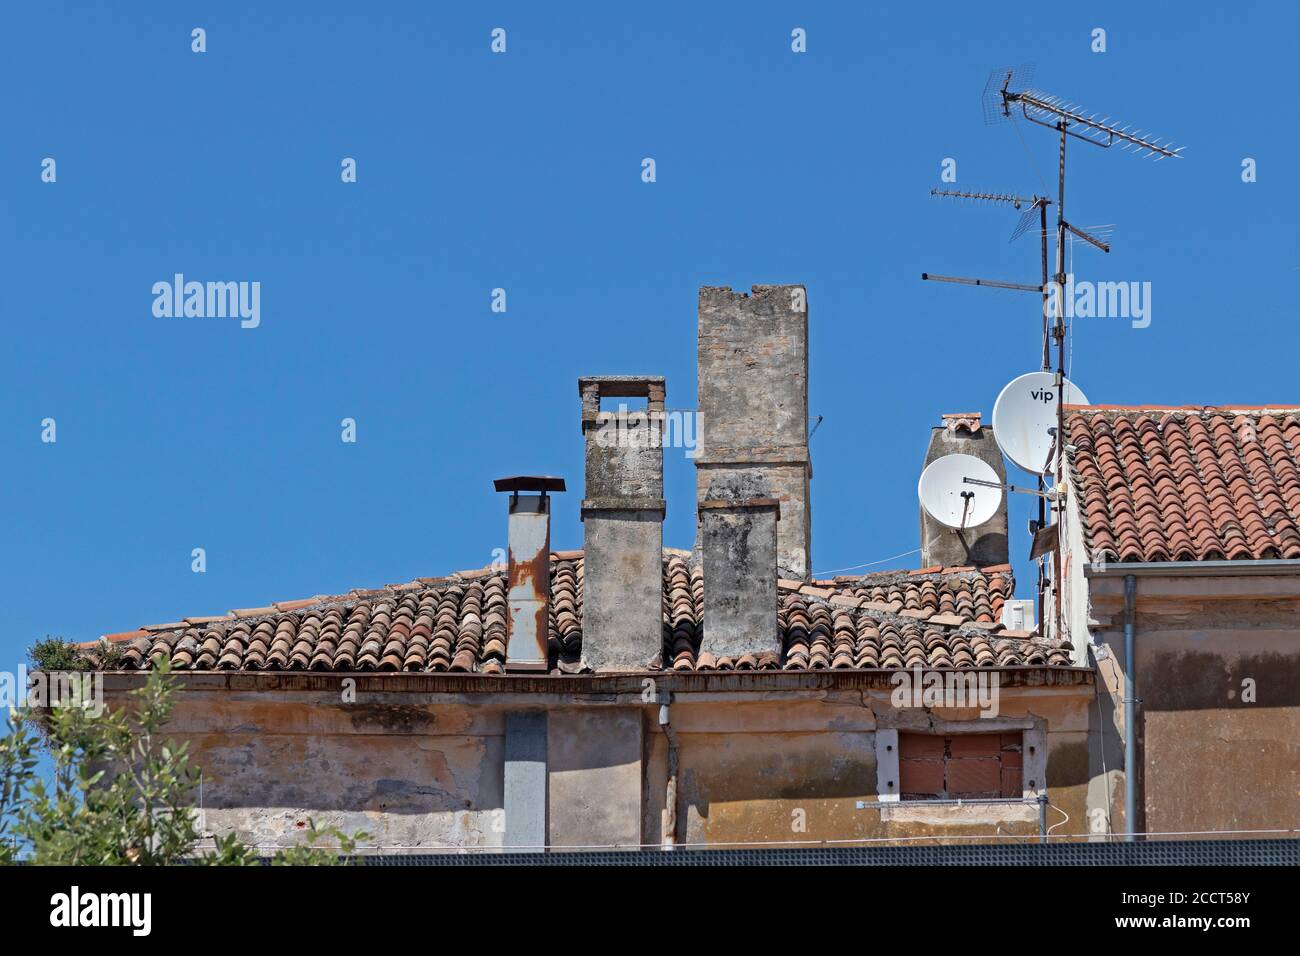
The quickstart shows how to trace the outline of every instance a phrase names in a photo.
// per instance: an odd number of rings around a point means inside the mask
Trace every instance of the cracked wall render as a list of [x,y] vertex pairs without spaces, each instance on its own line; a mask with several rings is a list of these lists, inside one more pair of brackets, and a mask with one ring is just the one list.
[[[371,843],[391,850],[503,846],[503,735],[506,712],[544,708],[548,713],[550,843],[555,846],[659,844],[666,783],[666,741],[658,723],[658,705],[635,694],[491,695],[369,693],[358,704],[339,704],[337,694],[319,691],[188,691],[181,691],[168,734],[191,742],[194,764],[204,769],[204,829],[219,835],[233,831],[245,842],[270,849],[300,840],[308,822],[372,833]],[[681,740],[678,839],[683,842],[797,841],[955,834],[1035,833],[1037,823],[991,810],[981,816],[942,814],[933,819],[884,819],[876,794],[875,731],[881,720],[893,726],[922,727],[932,720],[955,721],[978,733],[990,726],[972,710],[894,710],[887,691],[675,692],[671,718]],[[1004,687],[999,719],[1041,719],[1046,727],[1051,802],[1076,821],[1084,820],[1087,771],[1084,755],[1092,687]]]

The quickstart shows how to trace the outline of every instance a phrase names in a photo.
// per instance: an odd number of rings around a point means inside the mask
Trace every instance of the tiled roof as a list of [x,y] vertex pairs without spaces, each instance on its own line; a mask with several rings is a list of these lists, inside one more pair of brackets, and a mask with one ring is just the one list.
[[[780,581],[778,619],[784,653],[719,659],[701,650],[704,579],[686,552],[668,550],[664,562],[664,645],[660,655],[645,665],[648,670],[708,670],[939,667],[1069,666],[1070,645],[1044,642],[1027,632],[1006,631],[999,623],[1002,604],[1014,588],[1009,566],[888,572],[816,582]],[[323,596],[143,628],[104,637],[119,649],[118,669],[143,669],[164,655],[177,670],[245,670],[386,671],[504,673],[507,611],[505,573],[488,568],[338,596]],[[581,673],[583,560],[581,551],[552,553],[550,638],[552,671]],[[100,644],[82,645],[95,658]]]
[[1093,561],[1139,562],[1300,558],[1300,409],[1099,408],[1069,411],[1067,454],[1089,555]]

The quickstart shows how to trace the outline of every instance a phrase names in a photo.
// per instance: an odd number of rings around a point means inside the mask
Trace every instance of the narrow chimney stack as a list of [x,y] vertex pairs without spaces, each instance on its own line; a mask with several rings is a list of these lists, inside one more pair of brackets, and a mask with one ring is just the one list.
[[550,576],[550,493],[566,491],[563,478],[539,476],[511,476],[494,481],[496,492],[510,492],[508,519],[508,593],[509,617],[506,667],[510,670],[529,671],[545,671],[548,665],[549,616],[551,599]]
[[[812,472],[808,449],[808,313],[806,289],[801,285],[755,285],[750,294],[734,292],[728,287],[702,287],[699,292],[698,335],[698,397],[700,448],[697,458],[697,502],[711,498],[708,490],[718,475],[752,476],[765,490],[761,496],[779,500],[781,520],[777,529],[777,564],[783,576],[805,580],[810,576],[811,535],[810,484]],[[701,549],[702,527],[697,532],[697,550]]]
[[[663,376],[595,376],[580,378],[581,424],[586,451],[585,490],[581,513],[584,526],[583,621],[583,659],[586,666],[598,672],[642,670],[661,652],[663,640],[662,548],[665,505],[663,494],[663,431],[666,382]],[[645,409],[632,410],[623,405],[616,411],[600,411],[602,398],[645,398]]]
[[777,557],[781,508],[778,500],[768,494],[760,476],[732,473],[717,474],[698,506],[698,520],[703,543],[704,609],[702,652],[710,652],[715,658],[753,656],[755,664],[763,653],[781,653],[777,616]]
[[[1008,527],[1008,501],[1005,493],[997,512],[985,523],[959,532],[940,523],[920,508],[921,540],[921,567],[984,566],[1006,564],[1009,560]],[[1005,465],[991,428],[983,424],[981,414],[976,412],[942,414],[942,424],[933,428],[924,461],[923,468],[938,458],[952,454],[971,455],[989,464],[1001,483],[1007,482]]]

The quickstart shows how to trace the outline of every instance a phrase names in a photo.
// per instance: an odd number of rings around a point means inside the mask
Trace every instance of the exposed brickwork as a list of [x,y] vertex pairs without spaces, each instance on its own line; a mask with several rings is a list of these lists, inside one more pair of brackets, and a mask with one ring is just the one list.
[[779,499],[781,519],[778,526],[778,565],[793,578],[807,577],[811,552],[811,518],[809,500],[810,463],[808,453],[808,307],[804,286],[754,286],[750,293],[734,292],[728,287],[702,287],[699,294],[698,362],[701,450],[696,459],[698,500],[704,500],[720,473],[734,473],[737,480],[755,479],[762,484],[762,495]]

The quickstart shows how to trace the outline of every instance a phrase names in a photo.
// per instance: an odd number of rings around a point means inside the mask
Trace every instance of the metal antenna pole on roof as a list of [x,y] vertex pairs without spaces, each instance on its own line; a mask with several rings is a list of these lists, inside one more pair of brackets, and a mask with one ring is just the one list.
[[[1014,119],[1016,108],[1027,121],[1056,131],[1059,137],[1056,270],[1054,278],[1057,293],[1052,334],[1057,347],[1056,393],[1057,407],[1054,483],[1058,488],[1063,478],[1065,435],[1064,422],[1065,360],[1065,243],[1067,234],[1080,238],[1105,252],[1109,252],[1108,244],[1069,223],[1065,217],[1065,182],[1067,137],[1073,137],[1105,149],[1118,145],[1125,150],[1134,150],[1144,157],[1166,158],[1180,156],[1183,149],[1143,131],[1112,123],[1110,115],[1102,118],[1056,96],[1028,87],[1032,68],[1021,67],[993,71],[986,84],[983,101],[986,123],[1002,118]],[[1057,592],[1055,607],[1058,634],[1061,626],[1061,555],[1059,543],[1054,556],[1054,582]],[[1053,506],[1059,524],[1060,500]]]

